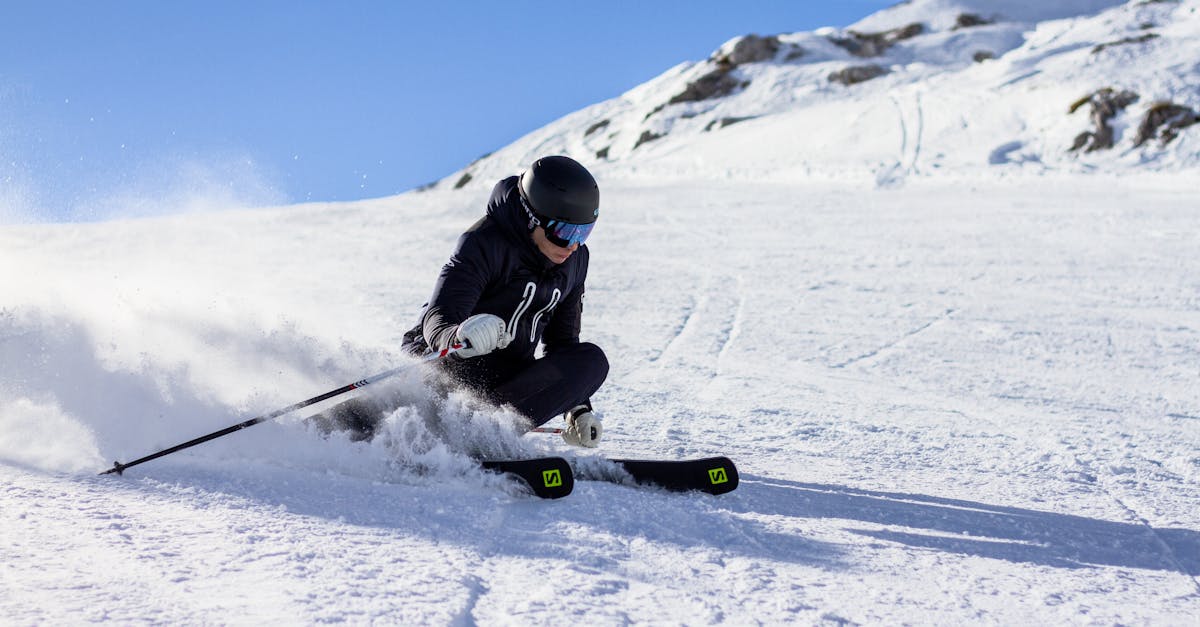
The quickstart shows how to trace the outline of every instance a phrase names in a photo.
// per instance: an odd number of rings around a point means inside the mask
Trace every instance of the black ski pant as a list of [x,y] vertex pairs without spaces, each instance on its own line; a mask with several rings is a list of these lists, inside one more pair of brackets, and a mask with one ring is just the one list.
[[511,405],[516,411],[530,419],[536,427],[581,404],[590,405],[590,398],[601,386],[608,374],[609,364],[603,351],[596,345],[584,342],[556,348],[540,359],[524,361],[506,359],[500,352],[473,358],[461,359],[453,356],[438,363],[458,383],[470,388],[497,405]]

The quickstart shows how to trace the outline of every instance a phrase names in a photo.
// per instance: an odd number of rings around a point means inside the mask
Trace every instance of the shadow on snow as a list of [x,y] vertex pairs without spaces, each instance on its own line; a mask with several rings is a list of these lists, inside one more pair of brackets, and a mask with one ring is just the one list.
[[574,495],[550,502],[524,495],[519,487],[506,491],[467,478],[400,476],[397,483],[376,481],[308,469],[290,469],[268,464],[239,463],[237,468],[221,469],[186,462],[165,464],[120,479],[110,476],[83,478],[85,482],[107,485],[116,480],[122,490],[138,491],[140,502],[172,500],[181,485],[187,488],[188,499],[204,510],[203,503],[237,498],[255,503],[268,511],[319,518],[345,527],[347,535],[381,529],[469,548],[485,558],[497,555],[565,560],[581,571],[622,569],[622,562],[637,561],[640,551],[652,546],[687,553],[690,567],[700,572],[738,557],[784,561],[832,570],[844,568],[843,550],[837,545],[771,529],[757,521],[730,514],[728,497],[696,493],[680,494],[652,488],[622,486],[605,482],[577,481]]
[[[1152,529],[1144,524],[1121,522],[917,494],[874,491],[833,485],[803,483],[745,475],[738,492],[718,497],[697,493],[683,494],[580,480],[572,497],[550,502],[448,477],[408,477],[403,483],[371,482],[348,476],[255,463],[232,469],[165,464],[152,470],[153,481],[121,482],[122,488],[141,492],[144,500],[170,499],[179,484],[200,489],[219,499],[232,496],[273,508],[283,506],[289,515],[313,516],[345,526],[345,534],[356,534],[355,527],[381,529],[469,548],[482,556],[519,556],[568,560],[584,571],[620,569],[623,561],[636,560],[637,546],[675,547],[697,561],[696,570],[737,557],[789,562],[837,571],[847,566],[844,546],[778,530],[745,514],[850,521],[849,532],[898,544],[950,553],[1061,568],[1108,566],[1178,572],[1194,577],[1200,574],[1200,532],[1181,528]],[[853,528],[853,520],[885,528]],[[109,483],[114,479],[96,477],[84,481]]]
[[1144,524],[1113,521],[917,494],[873,491],[833,485],[813,484],[743,475],[741,488],[743,512],[804,518],[843,519],[905,529],[849,529],[853,533],[910,546],[960,554],[1064,568],[1078,568],[1099,565],[1181,572],[1194,577],[1200,574],[1200,532],[1181,528],[1154,529]]

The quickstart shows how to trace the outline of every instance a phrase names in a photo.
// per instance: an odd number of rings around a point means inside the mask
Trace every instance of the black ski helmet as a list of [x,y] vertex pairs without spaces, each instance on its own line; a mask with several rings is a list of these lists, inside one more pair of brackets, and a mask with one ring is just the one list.
[[527,206],[538,218],[575,224],[589,224],[597,221],[599,210],[599,193],[596,181],[584,166],[567,156],[551,156],[538,159],[520,176],[519,185],[520,193]]

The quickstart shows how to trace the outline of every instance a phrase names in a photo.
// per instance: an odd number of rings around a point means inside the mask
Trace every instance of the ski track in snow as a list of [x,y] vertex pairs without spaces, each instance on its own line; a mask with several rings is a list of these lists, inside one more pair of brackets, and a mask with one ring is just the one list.
[[882,346],[837,364],[833,364],[831,367],[837,369],[844,368],[859,362],[870,359],[894,347],[902,342],[923,332],[940,322],[944,321],[954,315],[955,309],[950,309],[940,316],[923,324],[895,339],[886,343]]
[[[1196,577],[1200,572],[1200,563],[1193,558],[1187,562],[1181,560],[1175,549],[1170,545],[1145,517],[1118,495],[1115,488],[1107,485],[1108,481],[1089,463],[1077,455],[1073,446],[1063,446],[1061,441],[1048,445],[1045,437],[1033,436],[1031,444],[1039,447],[1049,455],[1059,455],[1069,458],[1078,469],[1077,473],[1083,481],[1096,487],[1103,496],[1112,501],[1126,518],[1135,526],[1140,526],[1150,540],[1140,538],[1135,528],[1121,534],[1124,538],[1118,544],[1138,543],[1147,548],[1148,557],[1158,552],[1161,563],[1154,566],[1176,571],[1190,579],[1198,597],[1200,597],[1200,582]],[[975,417],[988,423],[997,428],[1004,428],[991,417]],[[1190,552],[1200,549],[1200,545],[1184,543],[1182,549]],[[1093,410],[1097,408],[1074,406],[1074,410]],[[1117,412],[1105,408],[1101,411]],[[1148,543],[1154,547],[1146,547]]]

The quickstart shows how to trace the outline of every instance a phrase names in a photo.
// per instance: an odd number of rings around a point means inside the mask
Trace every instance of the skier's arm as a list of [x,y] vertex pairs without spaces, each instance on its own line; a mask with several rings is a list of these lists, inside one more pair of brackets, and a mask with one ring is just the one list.
[[471,315],[489,280],[491,268],[496,266],[485,257],[485,248],[476,236],[476,232],[472,229],[460,237],[457,248],[447,264],[441,270],[428,305],[422,317],[422,333],[428,345],[435,350],[445,349],[456,341],[455,333],[457,326]]

